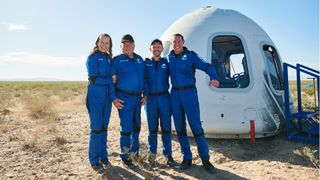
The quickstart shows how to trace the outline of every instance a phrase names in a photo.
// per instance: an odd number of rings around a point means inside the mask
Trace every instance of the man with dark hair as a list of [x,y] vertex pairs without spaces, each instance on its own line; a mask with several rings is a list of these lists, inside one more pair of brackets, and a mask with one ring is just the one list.
[[218,87],[219,85],[214,67],[200,58],[196,53],[187,49],[184,45],[184,37],[180,34],[173,34],[171,41],[173,50],[168,55],[171,80],[172,87],[171,92],[171,102],[175,126],[178,135],[178,139],[181,147],[181,151],[183,155],[183,160],[180,166],[180,169],[188,169],[192,163],[192,156],[186,130],[186,117],[193,133],[204,168],[210,173],[214,173],[214,166],[210,163],[209,148],[205,138],[204,130],[201,125],[199,103],[198,101],[197,90],[195,86],[195,70],[199,69],[207,73],[210,77],[209,87]]
[[172,157],[171,142],[171,119],[170,96],[168,91],[169,85],[169,70],[168,63],[167,59],[160,57],[163,50],[163,46],[161,40],[156,39],[151,42],[150,49],[152,55],[151,59],[146,58],[145,65],[146,69],[145,69],[148,88],[149,92],[146,106],[146,110],[148,125],[149,134],[148,137],[148,143],[149,155],[148,159],[150,164],[154,165],[157,152],[157,135],[158,131],[159,121],[160,120],[161,131],[162,135],[163,153],[167,160],[167,164],[172,167],[176,165]]

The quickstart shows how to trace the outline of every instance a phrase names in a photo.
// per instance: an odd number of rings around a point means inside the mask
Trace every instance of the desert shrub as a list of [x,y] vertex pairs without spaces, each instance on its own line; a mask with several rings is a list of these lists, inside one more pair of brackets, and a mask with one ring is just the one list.
[[34,133],[29,136],[24,137],[24,141],[23,148],[26,149],[32,149],[36,147],[39,142],[38,142],[40,138],[40,136],[36,133]]
[[54,94],[52,91],[48,90],[43,90],[42,93],[44,96],[49,97],[53,96]]
[[10,92],[2,91],[0,91],[0,110],[6,109],[9,108],[12,96]]
[[12,97],[11,93],[7,93],[2,91],[0,91],[0,124],[4,121],[5,117],[10,114],[11,110],[10,112],[9,107],[11,105],[11,101]]
[[[0,132],[3,133],[7,133],[9,131],[9,127],[6,125],[2,123],[0,123]],[[0,119],[0,122],[2,122],[2,119]]]
[[55,110],[53,105],[55,104],[54,99],[53,101],[50,97],[43,95],[45,94],[36,94],[34,95],[25,97],[24,99],[24,103],[25,107],[28,111],[29,112],[29,116],[35,119],[54,120],[55,120],[58,118],[58,114]]
[[304,147],[302,148],[301,148],[293,150],[293,153],[297,155],[301,156],[309,160],[315,167],[319,169],[319,157],[318,150],[313,150],[308,147]]
[[21,138],[20,137],[18,134],[14,133],[12,134],[10,134],[9,137],[9,141],[17,141]]
[[65,90],[60,90],[57,95],[59,96],[62,101],[67,101],[71,99],[72,97],[73,99],[72,91],[69,89],[63,89]]

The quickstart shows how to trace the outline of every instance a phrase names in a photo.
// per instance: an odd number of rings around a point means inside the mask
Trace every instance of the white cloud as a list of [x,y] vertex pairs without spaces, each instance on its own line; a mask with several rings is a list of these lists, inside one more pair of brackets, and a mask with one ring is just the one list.
[[28,27],[22,24],[18,24],[10,23],[2,22],[4,23],[0,23],[5,26],[10,30],[15,31],[24,31],[29,29]]
[[5,62],[14,63],[12,62],[19,63],[23,63],[34,64],[43,65],[64,66],[83,66],[85,62],[86,58],[86,56],[73,57],[59,56],[51,56],[43,54],[37,54],[26,52],[11,52],[13,53],[1,54],[0,55],[0,62]]

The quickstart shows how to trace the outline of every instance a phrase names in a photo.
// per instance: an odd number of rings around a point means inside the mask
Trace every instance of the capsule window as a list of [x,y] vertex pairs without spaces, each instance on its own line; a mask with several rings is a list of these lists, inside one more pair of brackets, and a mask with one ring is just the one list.
[[275,48],[269,45],[264,45],[263,48],[265,59],[268,69],[269,73],[269,77],[273,88],[276,90],[283,90],[283,80],[281,64],[280,59],[277,52],[276,52]]
[[237,36],[224,35],[222,36],[217,36],[213,38],[212,43],[211,62],[214,66],[217,72],[218,77],[220,84],[220,88],[245,88],[249,86],[250,81],[248,69],[247,60],[241,40]]

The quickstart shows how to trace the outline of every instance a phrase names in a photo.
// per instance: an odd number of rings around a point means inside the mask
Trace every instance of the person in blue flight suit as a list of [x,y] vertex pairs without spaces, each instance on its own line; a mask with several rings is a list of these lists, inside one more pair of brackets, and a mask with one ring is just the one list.
[[172,87],[171,92],[171,102],[175,126],[181,148],[181,151],[183,155],[183,160],[180,166],[180,169],[188,169],[192,163],[192,156],[186,130],[186,117],[193,133],[198,150],[200,156],[204,167],[209,173],[213,173],[215,170],[214,166],[210,163],[209,148],[205,138],[204,130],[201,125],[199,103],[198,101],[197,90],[195,86],[195,70],[199,69],[207,73],[210,77],[209,87],[218,87],[219,83],[214,67],[200,58],[196,53],[187,49],[184,45],[184,37],[178,33],[172,36],[171,41],[173,50],[168,55],[170,75]]
[[[122,52],[123,53],[113,58],[112,65],[113,75],[117,76],[116,84],[113,89],[111,94],[111,98],[115,107],[119,110],[120,122],[120,144],[121,152],[120,156],[124,164],[128,167],[133,167],[132,159],[128,156],[133,153],[136,158],[139,154],[139,137],[141,125],[141,107],[146,103],[147,99],[147,91],[145,81],[144,71],[145,65],[144,61],[140,56],[133,52],[135,47],[133,36],[127,34],[122,37],[121,44]],[[144,95],[142,98],[142,94]]]
[[111,110],[112,102],[110,98],[110,92],[112,83],[112,79],[110,65],[110,61],[112,57],[112,41],[111,37],[107,34],[100,34],[95,43],[95,47],[87,59],[86,64],[88,75],[89,82],[87,94],[87,99],[86,104],[89,115],[90,123],[90,136],[88,154],[90,163],[93,169],[97,171],[102,171],[104,165],[106,169],[110,164],[108,160],[107,145],[107,132]]
[[157,137],[159,122],[160,118],[160,123],[162,135],[163,153],[167,160],[167,164],[172,167],[176,165],[172,157],[172,152],[171,147],[172,143],[171,134],[171,113],[170,96],[168,91],[169,87],[169,65],[167,59],[160,57],[163,50],[163,45],[160,39],[156,39],[151,42],[150,50],[152,54],[152,59],[146,58],[145,65],[145,73],[147,81],[148,91],[148,97],[146,107],[146,112],[148,124],[148,129],[149,133],[148,137],[149,163],[154,165],[157,152]]

